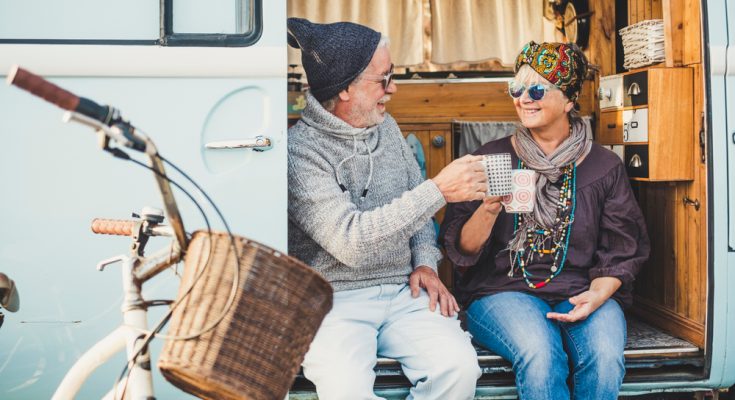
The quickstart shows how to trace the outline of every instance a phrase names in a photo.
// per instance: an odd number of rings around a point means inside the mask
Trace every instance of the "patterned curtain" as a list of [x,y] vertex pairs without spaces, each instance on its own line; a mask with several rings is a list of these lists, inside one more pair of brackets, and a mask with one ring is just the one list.
[[[512,67],[522,45],[531,40],[540,41],[555,41],[553,24],[543,17],[544,0],[288,0],[288,16],[305,18],[315,22],[327,23],[342,21],[356,22],[370,27],[389,37],[391,57],[395,65],[401,67],[411,67],[415,70],[467,69],[467,64],[483,66],[483,70]],[[300,52],[289,47],[288,54],[289,64],[300,65]]]
[[507,66],[513,66],[516,57],[524,44],[531,40],[538,41],[555,41],[553,24],[543,17],[544,0],[431,0],[431,63],[444,64],[459,62],[476,62],[494,59]]
[[519,122],[509,121],[452,121],[452,131],[458,134],[459,141],[457,158],[473,152],[486,143],[495,140],[511,135],[517,128]]
[[[423,0],[322,0],[318,1],[308,0],[288,0],[288,16],[305,18],[313,22],[326,23],[345,21],[356,22],[370,27],[390,38],[390,52],[393,63],[397,66],[410,66],[424,63],[423,46]],[[300,64],[300,51],[289,47],[289,64]]]

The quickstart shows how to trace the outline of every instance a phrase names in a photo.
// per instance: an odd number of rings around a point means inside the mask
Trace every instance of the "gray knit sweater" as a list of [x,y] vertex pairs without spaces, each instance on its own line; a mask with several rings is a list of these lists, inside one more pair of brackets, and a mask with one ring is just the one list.
[[441,193],[431,180],[424,181],[412,153],[393,118],[387,114],[384,122],[377,126],[365,129],[355,128],[328,112],[311,96],[307,94],[307,105],[299,122],[288,131],[289,253],[313,267],[331,283],[335,291],[361,288],[387,283],[405,283],[414,268],[425,264],[435,270],[441,254],[436,245],[434,226],[430,218],[446,203]]

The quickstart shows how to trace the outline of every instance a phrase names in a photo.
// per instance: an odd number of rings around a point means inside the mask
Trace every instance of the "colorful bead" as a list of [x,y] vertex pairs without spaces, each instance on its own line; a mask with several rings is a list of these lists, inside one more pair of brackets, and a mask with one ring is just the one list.
[[[526,269],[525,250],[518,251],[512,259],[511,275],[517,264],[521,271],[524,279],[530,288],[538,289],[543,287],[562,272],[566,259],[570,234],[576,208],[576,163],[573,163],[563,169],[563,178],[560,193],[560,199],[557,210],[556,224],[551,230],[538,228],[528,229],[527,234],[529,246],[529,262],[532,258],[534,253],[540,255],[552,255],[553,261],[548,278],[536,284],[530,281],[529,277],[534,276]],[[514,233],[517,233],[519,225],[523,220],[523,214],[514,214]],[[552,245],[550,249],[546,249],[546,242],[550,237]],[[524,168],[523,162],[519,160],[519,168]],[[571,211],[567,212],[571,206]]]

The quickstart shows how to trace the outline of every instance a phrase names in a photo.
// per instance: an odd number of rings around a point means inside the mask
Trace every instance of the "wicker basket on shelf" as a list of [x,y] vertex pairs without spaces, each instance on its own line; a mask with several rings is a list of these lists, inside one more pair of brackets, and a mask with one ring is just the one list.
[[[197,276],[201,274],[191,291],[173,313],[167,338],[158,363],[163,376],[178,388],[202,398],[225,399],[281,400],[286,396],[307,350],[322,320],[332,306],[332,290],[330,285],[316,272],[300,261],[242,237],[234,236],[235,246],[240,257],[239,282],[235,291],[231,291],[237,265],[235,253],[228,234],[215,233],[210,236],[205,232],[196,232],[190,242],[185,259],[185,267],[180,287],[179,298],[189,289]],[[192,339],[182,340],[181,337],[193,335],[212,324],[213,329]]]
[[629,69],[639,68],[645,66],[665,61],[665,40],[663,20],[659,19],[653,20],[645,20],[622,28],[619,32],[621,36],[624,50],[624,68]]

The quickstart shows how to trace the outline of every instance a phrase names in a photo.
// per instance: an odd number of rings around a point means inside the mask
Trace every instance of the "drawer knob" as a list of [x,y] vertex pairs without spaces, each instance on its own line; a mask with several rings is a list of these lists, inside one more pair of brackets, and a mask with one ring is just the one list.
[[631,158],[628,164],[631,168],[640,168],[642,165],[643,164],[641,158],[638,154],[634,154]]
[[682,200],[683,200],[684,207],[685,206],[690,205],[694,207],[697,212],[700,208],[700,204],[701,205],[698,199],[693,200],[689,198],[687,197],[689,196],[684,196]]
[[608,129],[612,129],[616,128],[616,123],[608,123],[607,126]]
[[627,93],[629,94],[627,95],[634,96],[638,95],[642,92],[641,91],[639,84],[637,82],[633,82],[629,87]]
[[601,86],[600,86],[598,90],[598,97],[603,100],[610,100],[612,96],[612,90],[609,88],[605,88]]
[[437,148],[443,148],[446,142],[444,137],[439,135],[432,137],[432,145]]

